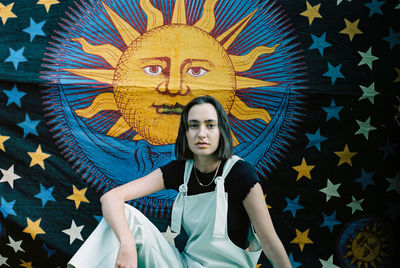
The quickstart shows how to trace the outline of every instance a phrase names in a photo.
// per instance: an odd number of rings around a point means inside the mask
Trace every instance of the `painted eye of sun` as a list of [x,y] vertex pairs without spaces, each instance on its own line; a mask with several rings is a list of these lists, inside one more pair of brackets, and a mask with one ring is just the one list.
[[187,73],[193,77],[200,77],[204,75],[209,71],[205,69],[200,67],[192,67],[188,69]]
[[[92,45],[96,41],[82,38],[71,39],[79,44],[84,52],[102,57],[112,68],[75,69],[71,68],[63,69],[71,74],[91,79],[100,83],[111,85],[114,92],[100,93],[87,108],[75,110],[76,114],[84,118],[91,118],[101,111],[108,110],[120,111],[121,116],[105,135],[117,137],[132,129],[137,133],[132,139],[137,140],[145,139],[152,145],[174,144],[179,124],[181,107],[187,104],[193,98],[204,95],[211,95],[220,101],[227,113],[239,120],[248,120],[259,119],[268,124],[272,120],[269,112],[262,108],[250,107],[235,94],[237,90],[252,88],[275,86],[279,83],[244,76],[237,74],[250,70],[260,55],[274,53],[279,44],[270,47],[258,45],[245,55],[231,55],[226,51],[244,29],[257,10],[255,10],[217,36],[210,35],[216,24],[214,8],[218,0],[205,0],[203,6],[203,15],[194,25],[188,25],[184,0],[176,0],[170,24],[164,25],[164,14],[152,5],[150,0],[140,0],[140,5],[147,18],[147,30],[141,34],[107,5],[102,3],[106,13],[127,48],[123,51],[110,44]],[[234,145],[239,144],[238,139],[233,135]]]
[[147,66],[143,68],[143,71],[147,74],[153,76],[160,75],[163,70],[161,66],[155,65],[150,65],[152,66]]

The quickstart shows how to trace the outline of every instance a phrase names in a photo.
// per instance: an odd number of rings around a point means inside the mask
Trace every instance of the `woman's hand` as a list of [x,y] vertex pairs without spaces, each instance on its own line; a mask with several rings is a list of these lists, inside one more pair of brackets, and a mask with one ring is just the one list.
[[115,268],[137,268],[137,254],[135,242],[133,240],[133,244],[132,242],[126,243],[122,243],[120,246],[115,265]]

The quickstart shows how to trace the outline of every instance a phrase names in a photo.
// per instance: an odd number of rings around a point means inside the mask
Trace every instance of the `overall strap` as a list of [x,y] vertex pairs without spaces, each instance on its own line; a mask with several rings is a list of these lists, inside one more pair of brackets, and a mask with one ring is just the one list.
[[215,215],[214,226],[213,237],[218,237],[223,238],[225,235],[225,231],[227,223],[227,215],[228,205],[225,192],[224,183],[226,177],[229,173],[231,169],[236,162],[242,158],[234,155],[229,159],[226,162],[224,166],[222,175],[215,179],[216,187],[216,210]]
[[179,192],[174,202],[171,215],[171,231],[176,233],[178,234],[180,233],[182,220],[184,203],[184,197],[187,193],[188,188],[187,184],[189,180],[191,171],[193,167],[193,160],[187,160],[185,164],[184,178],[184,182],[183,184],[179,186]]

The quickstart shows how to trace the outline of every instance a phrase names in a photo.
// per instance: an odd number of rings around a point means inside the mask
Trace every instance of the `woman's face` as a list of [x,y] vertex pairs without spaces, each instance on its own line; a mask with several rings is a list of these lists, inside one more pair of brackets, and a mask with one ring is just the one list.
[[218,117],[217,112],[213,105],[208,103],[201,104],[195,105],[189,110],[188,117],[188,129],[186,132],[186,136],[189,147],[195,156],[210,156],[214,154],[219,145],[220,133],[218,125]]

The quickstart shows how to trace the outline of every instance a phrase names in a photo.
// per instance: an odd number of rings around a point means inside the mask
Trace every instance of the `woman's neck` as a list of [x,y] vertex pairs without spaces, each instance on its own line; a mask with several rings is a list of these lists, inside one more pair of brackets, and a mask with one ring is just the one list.
[[217,167],[220,161],[217,157],[213,156],[194,156],[194,160],[195,166],[199,171],[203,173],[207,173],[215,170]]

